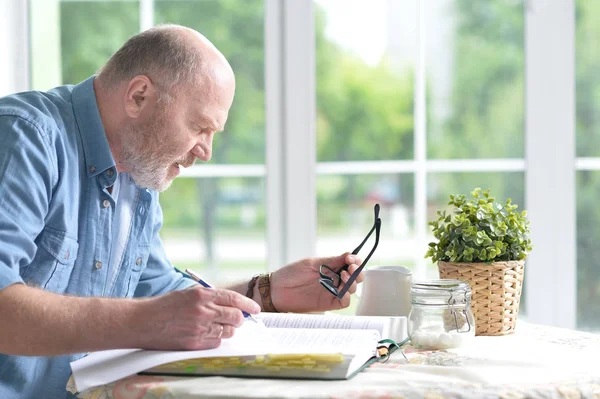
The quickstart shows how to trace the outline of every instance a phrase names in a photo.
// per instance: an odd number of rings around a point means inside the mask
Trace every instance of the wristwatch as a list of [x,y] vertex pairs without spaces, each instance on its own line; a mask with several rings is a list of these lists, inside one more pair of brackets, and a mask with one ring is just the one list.
[[276,308],[274,307],[271,296],[271,289],[270,282],[271,272],[266,274],[260,274],[253,276],[253,277],[248,284],[248,288],[246,296],[253,299],[253,293],[254,287],[258,280],[258,289],[260,294],[263,311],[268,312],[278,312]]

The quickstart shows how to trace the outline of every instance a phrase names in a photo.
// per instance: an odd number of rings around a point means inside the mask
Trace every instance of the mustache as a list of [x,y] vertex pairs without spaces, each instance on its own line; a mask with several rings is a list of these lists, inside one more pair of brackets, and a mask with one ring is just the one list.
[[192,154],[191,154],[186,157],[180,159],[174,162],[185,168],[187,168],[191,166],[195,163],[196,157]]

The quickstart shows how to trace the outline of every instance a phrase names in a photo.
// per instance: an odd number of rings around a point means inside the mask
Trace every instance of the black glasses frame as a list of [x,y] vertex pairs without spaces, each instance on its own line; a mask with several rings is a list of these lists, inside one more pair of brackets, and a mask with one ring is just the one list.
[[351,253],[356,256],[375,230],[375,242],[373,247],[360,266],[355,271],[341,289],[339,289],[342,281],[341,276],[341,271],[348,271],[349,265],[345,265],[337,272],[326,265],[321,265],[319,269],[320,279],[320,284],[326,288],[331,293],[339,299],[342,299],[362,270],[366,265],[376,249],[378,245],[380,235],[381,221],[379,214],[380,207],[378,203],[374,207],[374,223],[372,228],[362,242]]

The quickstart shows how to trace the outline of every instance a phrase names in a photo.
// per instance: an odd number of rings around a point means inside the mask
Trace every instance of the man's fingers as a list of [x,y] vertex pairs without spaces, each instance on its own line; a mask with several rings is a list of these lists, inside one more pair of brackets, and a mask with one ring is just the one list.
[[223,339],[227,338],[231,338],[234,334],[236,328],[231,325],[225,325],[218,323],[213,323],[210,327],[208,332],[205,337],[206,340]]
[[[359,267],[359,265],[357,264],[350,264],[349,268],[348,269],[349,274],[353,274]],[[359,283],[363,282],[364,278],[364,275],[362,271],[361,272],[357,277],[355,281],[355,282]]]
[[205,339],[221,339],[225,330],[223,325],[218,323],[214,323],[212,324],[211,324],[207,333],[205,337]]
[[230,325],[223,325],[223,333],[221,338],[224,339],[233,337],[233,336],[235,332],[235,327]]
[[236,308],[242,311],[252,314],[256,314],[260,312],[260,306],[255,302],[251,299],[236,292],[230,290],[222,289],[214,289],[214,303],[218,305]]
[[235,327],[228,325],[224,325],[216,323],[211,325],[208,333],[203,337],[201,339],[198,346],[193,348],[196,350],[212,349],[220,346],[222,339],[230,338],[234,335],[235,331]]
[[345,258],[344,259],[345,264],[351,265],[353,264],[357,265],[361,265],[362,264],[362,260],[359,256],[351,254],[346,254]]
[[315,258],[319,260],[318,261],[319,265],[323,264],[329,267],[334,270],[338,270],[346,264],[350,264],[354,262],[348,262],[348,259],[354,259],[348,257],[356,257],[349,252],[345,252],[344,254],[330,257]]
[[[349,280],[351,274],[346,271],[342,271],[341,276],[342,281],[345,283]],[[357,284],[356,279],[349,288],[348,291],[350,294],[354,294],[356,292],[357,288]]]
[[239,327],[243,324],[244,318],[241,310],[237,308],[219,305],[215,304],[208,305],[214,312],[214,322],[226,325],[230,325],[235,327]]
[[252,314],[260,313],[260,306],[250,299],[236,292],[224,289],[218,289],[199,287],[189,290],[194,299],[190,304],[196,303],[196,311],[195,316],[206,319],[212,322],[239,327],[244,322],[243,311]]

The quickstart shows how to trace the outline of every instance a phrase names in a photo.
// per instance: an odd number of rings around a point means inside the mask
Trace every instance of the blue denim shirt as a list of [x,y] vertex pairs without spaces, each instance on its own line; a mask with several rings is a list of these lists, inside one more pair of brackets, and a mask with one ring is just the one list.
[[[137,187],[131,223],[127,241],[121,263],[116,273],[108,272],[114,224],[115,204],[107,189],[117,178],[116,168],[100,118],[91,77],[76,86],[62,86],[46,92],[26,92],[0,98],[0,290],[16,283],[25,283],[54,293],[81,296],[139,297],[157,295],[196,284],[176,271],[167,259],[159,235],[162,219],[157,192]],[[67,398],[66,384],[71,372],[69,362],[84,356],[80,354],[51,357],[8,356],[0,354],[0,398]],[[37,331],[41,335],[51,331]]]

